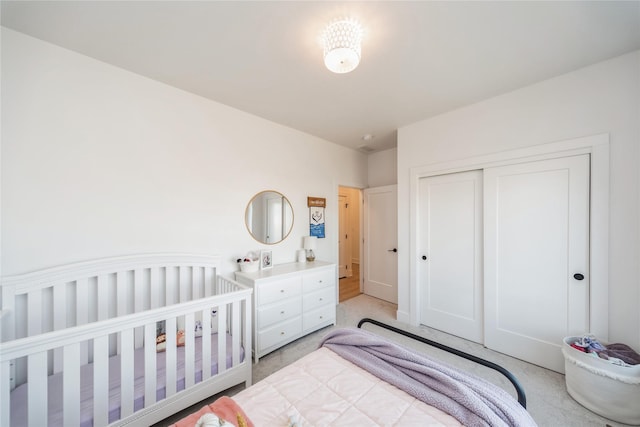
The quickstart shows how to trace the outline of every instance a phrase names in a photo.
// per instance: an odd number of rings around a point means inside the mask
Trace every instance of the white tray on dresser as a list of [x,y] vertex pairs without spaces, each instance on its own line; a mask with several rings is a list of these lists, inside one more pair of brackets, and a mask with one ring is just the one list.
[[292,263],[276,265],[271,269],[254,272],[235,272],[236,282],[253,287],[253,355],[256,363],[265,355],[303,336],[336,322],[337,286],[336,265],[329,262],[315,261],[304,263]]

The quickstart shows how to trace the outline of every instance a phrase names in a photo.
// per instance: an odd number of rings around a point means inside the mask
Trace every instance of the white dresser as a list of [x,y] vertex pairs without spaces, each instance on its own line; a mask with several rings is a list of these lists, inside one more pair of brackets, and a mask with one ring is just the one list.
[[290,342],[318,329],[334,324],[336,320],[336,264],[319,261],[304,263],[293,263],[277,265],[270,269],[251,273],[235,272],[236,282],[253,287],[253,355],[256,363],[263,356]]

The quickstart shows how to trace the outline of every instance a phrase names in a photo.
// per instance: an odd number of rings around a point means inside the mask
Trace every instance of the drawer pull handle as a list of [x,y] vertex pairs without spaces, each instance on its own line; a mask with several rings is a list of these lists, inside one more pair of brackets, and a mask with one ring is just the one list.
[[281,311],[281,314],[284,314],[285,312],[286,311]]
[[319,280],[319,283],[323,283],[323,280]]
[[284,293],[284,290],[282,288],[280,292],[283,293]]
[[285,335],[285,332],[281,332],[280,335]]
[[320,319],[323,319],[323,316],[321,314]]

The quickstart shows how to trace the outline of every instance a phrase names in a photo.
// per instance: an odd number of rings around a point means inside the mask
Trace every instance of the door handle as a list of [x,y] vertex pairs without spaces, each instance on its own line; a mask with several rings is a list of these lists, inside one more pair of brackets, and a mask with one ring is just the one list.
[[574,279],[580,281],[584,279],[585,277],[584,275],[580,273],[577,273],[573,275]]
[[425,255],[424,254],[421,258],[423,259],[421,260],[427,260],[427,256]]
[[388,252],[392,252],[397,253],[398,249],[397,251],[397,248],[392,248],[394,249],[388,250]]

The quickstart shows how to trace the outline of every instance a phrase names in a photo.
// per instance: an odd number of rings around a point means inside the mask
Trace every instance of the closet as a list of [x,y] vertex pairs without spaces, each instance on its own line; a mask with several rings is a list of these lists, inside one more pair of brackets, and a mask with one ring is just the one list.
[[416,177],[416,257],[415,261],[419,302],[419,323],[483,344],[489,348],[559,372],[564,372],[564,362],[559,348],[563,337],[572,334],[580,334],[590,330],[590,153],[547,156],[532,161],[522,158],[485,164],[478,169]]

